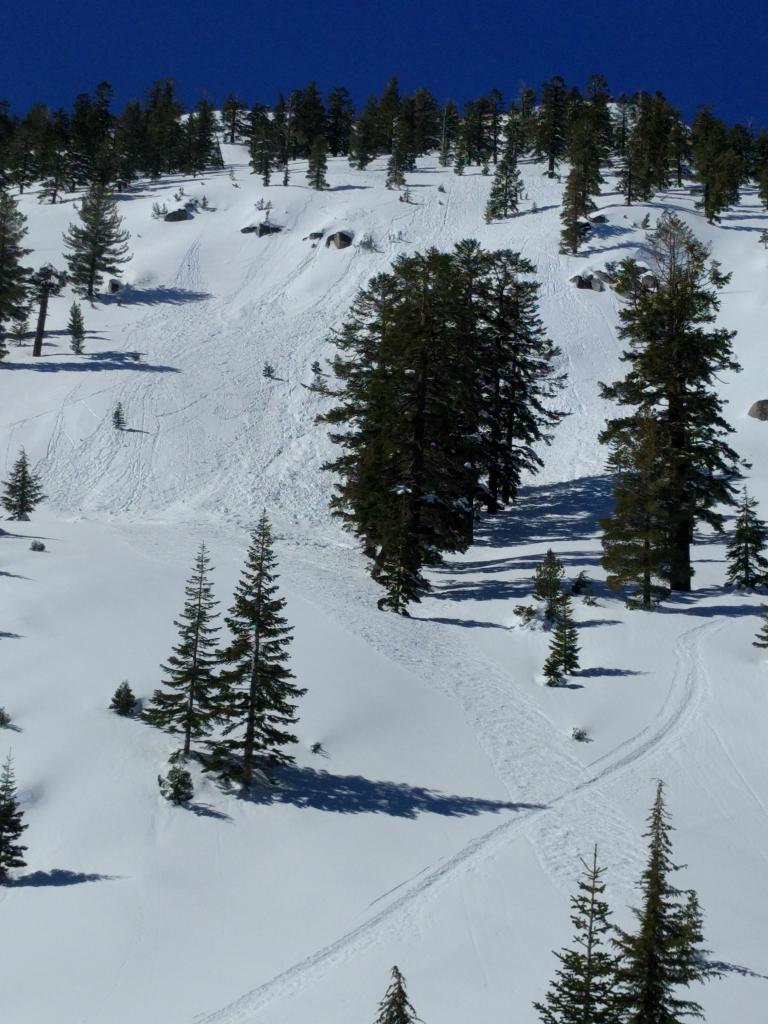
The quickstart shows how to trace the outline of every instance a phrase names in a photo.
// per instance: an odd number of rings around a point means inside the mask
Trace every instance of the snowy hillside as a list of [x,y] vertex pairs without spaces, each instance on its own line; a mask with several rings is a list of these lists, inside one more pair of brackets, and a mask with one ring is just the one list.
[[[577,605],[583,668],[573,688],[545,689],[539,675],[548,644],[544,631],[520,629],[512,607],[528,598],[535,563],[552,546],[572,578],[581,568],[601,581],[598,521],[610,504],[598,435],[608,411],[597,386],[620,375],[616,294],[574,289],[570,276],[643,251],[642,217],[679,211],[733,278],[723,294],[721,324],[739,332],[734,345],[744,373],[721,382],[737,451],[752,462],[749,489],[768,513],[767,426],[745,415],[752,401],[768,397],[764,329],[768,299],[768,254],[756,240],[767,218],[750,189],[717,228],[706,224],[685,189],[671,190],[654,203],[627,208],[609,184],[598,202],[607,219],[578,258],[558,256],[562,185],[543,176],[541,164],[521,164],[528,196],[518,217],[486,226],[482,214],[491,180],[474,168],[458,177],[427,157],[409,178],[412,205],[384,188],[384,160],[353,172],[344,158],[329,161],[329,192],[307,189],[299,161],[289,187],[263,188],[249,172],[244,146],[223,147],[227,171],[138,185],[118,198],[133,250],[122,293],[85,309],[86,355],[70,354],[65,328],[71,293],[52,299],[44,357],[14,346],[0,368],[0,476],[5,478],[22,444],[42,476],[48,499],[29,523],[6,523],[0,538],[0,695],[19,731],[0,731],[0,757],[12,748],[27,822],[28,867],[19,884],[0,888],[0,999],[8,1022],[76,1024],[360,1024],[373,1018],[392,963],[404,970],[414,1005],[427,1024],[536,1020],[530,1002],[541,998],[555,965],[551,950],[571,941],[568,902],[584,856],[598,843],[618,921],[627,924],[644,855],[644,822],[657,778],[665,779],[683,885],[696,888],[706,914],[706,941],[725,976],[696,993],[711,1024],[762,1024],[768,1002],[768,924],[764,879],[768,854],[768,665],[752,642],[762,597],[725,591],[722,539],[700,538],[693,595],[669,599],[656,614],[630,612],[599,583],[597,607]],[[434,592],[406,620],[375,611],[376,589],[354,544],[328,515],[330,443],[315,419],[328,400],[306,389],[312,362],[332,354],[332,338],[357,290],[401,254],[467,239],[523,252],[538,267],[543,323],[563,352],[568,413],[538,475],[514,511],[482,521],[474,547],[433,574]],[[275,521],[282,588],[295,632],[292,667],[308,694],[301,702],[297,766],[251,801],[199,777],[192,809],[174,808],[159,796],[156,781],[175,740],[147,725],[110,714],[105,706],[122,678],[145,700],[158,683],[196,547],[203,538],[211,549],[217,599],[227,608],[252,526],[264,506]],[[63,265],[61,234],[76,216],[71,202],[39,206],[33,193],[20,199],[29,223],[30,262]],[[151,218],[153,202],[175,208],[179,188],[211,207],[178,224]],[[283,232],[261,238],[240,231],[264,218],[254,205],[263,198]],[[310,232],[352,231],[347,250],[311,244]],[[117,400],[124,405],[128,430],[114,431],[110,419]],[[573,726],[587,728],[590,743],[572,741]],[[45,540],[45,554],[28,550],[34,537]],[[358,247],[369,234],[379,252]],[[282,381],[264,379],[265,361]]]

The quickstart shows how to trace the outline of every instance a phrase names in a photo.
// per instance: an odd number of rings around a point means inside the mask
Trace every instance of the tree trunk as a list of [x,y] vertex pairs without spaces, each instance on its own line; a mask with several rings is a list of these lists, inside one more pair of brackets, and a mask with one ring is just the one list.
[[40,306],[32,354],[34,358],[42,355],[43,338],[47,316],[47,312],[49,297],[49,290],[44,286],[41,291],[40,296]]

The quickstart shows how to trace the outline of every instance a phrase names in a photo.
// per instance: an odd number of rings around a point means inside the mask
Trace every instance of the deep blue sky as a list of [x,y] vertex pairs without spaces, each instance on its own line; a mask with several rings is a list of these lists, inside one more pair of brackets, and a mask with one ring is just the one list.
[[614,92],[658,88],[689,117],[700,103],[713,103],[721,117],[768,126],[768,4],[763,0],[631,0],[439,0],[213,0],[166,4],[159,0],[102,0],[98,4],[84,0],[31,0],[6,5],[0,32],[0,95],[20,112],[36,101],[69,107],[74,96],[105,79],[115,85],[117,109],[157,78],[173,76],[185,103],[193,103],[205,87],[216,101],[232,90],[247,101],[271,102],[276,93],[316,80],[323,90],[346,84],[359,104],[394,72],[406,90],[426,84],[440,100],[451,97],[461,102],[497,86],[508,98],[524,82],[537,88],[543,79],[559,73],[570,83],[581,84],[591,72],[603,72]]

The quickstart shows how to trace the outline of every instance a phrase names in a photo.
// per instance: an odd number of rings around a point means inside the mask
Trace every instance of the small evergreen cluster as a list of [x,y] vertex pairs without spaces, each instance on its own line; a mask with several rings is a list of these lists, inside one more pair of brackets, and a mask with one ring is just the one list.
[[633,911],[638,924],[634,933],[613,927],[605,898],[604,868],[598,866],[596,847],[591,862],[582,862],[584,870],[575,896],[571,899],[574,947],[555,954],[560,964],[543,1002],[533,1004],[542,1024],[682,1024],[684,1018],[703,1016],[699,1004],[683,995],[692,985],[716,976],[718,972],[708,964],[702,944],[702,918],[696,895],[692,890],[681,891],[672,885],[671,874],[680,869],[671,858],[671,827],[663,798],[663,783],[659,783],[649,819],[647,864],[640,881],[641,905]]
[[164,678],[142,715],[147,722],[183,739],[182,757],[190,754],[193,740],[204,739],[210,751],[210,764],[225,775],[236,775],[246,786],[253,780],[255,769],[290,763],[294,760],[285,748],[298,740],[291,730],[297,719],[295,701],[307,691],[297,686],[287,665],[292,631],[282,613],[286,602],[279,597],[272,530],[265,512],[253,533],[232,606],[224,620],[232,638],[223,648],[217,648],[216,602],[213,595],[210,561],[204,543],[199,549],[192,574],[186,585],[184,608],[178,621],[179,639],[164,669]]
[[401,614],[429,588],[423,569],[440,564],[444,553],[464,550],[472,540],[475,504],[492,512],[516,496],[523,473],[535,473],[543,463],[534,446],[549,444],[552,429],[563,416],[550,405],[565,381],[555,366],[560,353],[545,335],[538,315],[536,283],[530,279],[534,266],[512,251],[485,252],[475,240],[465,240],[448,254],[433,250],[397,259],[388,273],[377,275],[358,295],[335,342],[339,353],[331,365],[338,382],[338,404],[321,419],[333,427],[331,436],[344,453],[325,467],[339,476],[331,509],[360,540],[372,563],[371,575],[387,591],[378,604]]
[[7,883],[10,878],[10,873],[13,869],[25,866],[24,854],[27,848],[19,842],[23,832],[27,827],[23,822],[23,814],[18,804],[12,758],[9,753],[0,774],[0,885]]

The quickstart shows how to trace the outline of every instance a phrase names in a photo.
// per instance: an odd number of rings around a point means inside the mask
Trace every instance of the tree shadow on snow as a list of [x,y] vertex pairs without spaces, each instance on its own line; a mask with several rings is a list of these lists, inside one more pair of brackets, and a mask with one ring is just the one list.
[[585,678],[614,677],[622,677],[646,675],[648,673],[625,669],[600,667],[598,666],[580,670],[577,673],[578,677]]
[[300,808],[307,808],[343,814],[374,813],[415,820],[420,814],[429,813],[450,817],[460,817],[507,811],[542,810],[546,805],[506,802],[444,794],[434,790],[391,781],[373,780],[353,775],[337,775],[304,767],[290,766],[273,771],[276,786],[253,787],[240,793],[241,798],[260,804],[288,804]]
[[180,372],[176,367],[146,363],[134,359],[127,352],[113,351],[105,351],[67,362],[54,362],[44,357],[39,361],[20,363],[2,362],[2,368],[12,370],[24,369],[40,372],[80,372],[114,370],[129,370],[147,373],[176,373]]
[[12,887],[63,887],[105,880],[114,880],[120,877],[106,874],[73,872],[65,869],[55,869],[49,872],[39,871],[28,874],[12,880],[7,884]]
[[221,821],[232,822],[233,819],[227,814],[214,808],[207,804],[199,803],[189,803],[185,807],[198,817],[205,817]]
[[162,287],[143,289],[127,286],[115,295],[102,297],[103,304],[120,304],[124,306],[135,305],[146,305],[169,304],[177,305],[204,301],[212,297],[210,293],[191,290],[175,287]]
[[23,638],[23,635],[16,633],[12,632],[0,631],[0,639],[14,639]]

